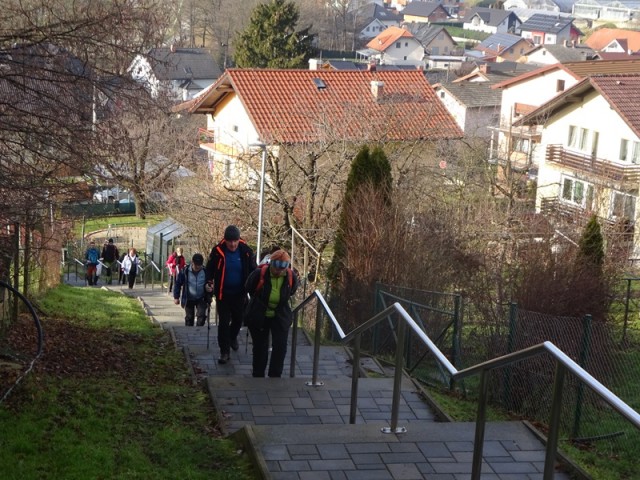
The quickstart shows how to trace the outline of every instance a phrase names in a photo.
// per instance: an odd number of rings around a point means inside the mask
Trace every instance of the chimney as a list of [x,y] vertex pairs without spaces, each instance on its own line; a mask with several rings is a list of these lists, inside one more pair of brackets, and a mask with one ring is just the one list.
[[376,80],[372,80],[371,83],[371,92],[375,99],[381,99],[383,95],[384,87],[384,82]]

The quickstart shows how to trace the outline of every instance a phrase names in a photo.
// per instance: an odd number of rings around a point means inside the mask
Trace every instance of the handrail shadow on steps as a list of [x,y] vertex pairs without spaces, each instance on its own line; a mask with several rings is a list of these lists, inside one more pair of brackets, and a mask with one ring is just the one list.
[[506,366],[538,355],[549,354],[555,361],[555,374],[543,476],[544,480],[553,480],[557,452],[564,381],[567,371],[573,374],[597,395],[631,423],[635,427],[640,430],[640,414],[634,410],[549,341],[489,360],[462,370],[457,370],[453,365],[399,303],[394,303],[359,326],[346,335],[319,290],[315,290],[293,309],[296,318],[293,324],[291,354],[290,377],[295,377],[296,343],[298,328],[297,314],[313,300],[317,300],[315,326],[312,381],[306,384],[312,386],[322,386],[318,379],[319,354],[324,313],[331,321],[343,345],[353,343],[353,364],[350,411],[350,424],[356,424],[358,381],[358,369],[360,361],[360,345],[362,334],[392,314],[398,314],[402,321],[398,321],[397,341],[390,426],[382,429],[384,433],[405,433],[407,428],[398,427],[398,419],[403,371],[405,336],[407,327],[411,329],[434,357],[447,371],[454,380],[465,378],[476,374],[480,374],[479,401],[477,410],[471,480],[480,480],[486,419],[486,408],[488,400],[488,388],[487,373],[494,369]]

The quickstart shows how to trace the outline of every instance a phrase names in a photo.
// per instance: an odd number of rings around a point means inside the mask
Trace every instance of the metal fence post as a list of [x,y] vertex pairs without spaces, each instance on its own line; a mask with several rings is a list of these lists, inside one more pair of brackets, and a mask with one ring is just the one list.
[[626,335],[628,326],[629,306],[630,299],[631,293],[631,283],[632,279],[627,277],[627,286],[625,304],[625,308],[623,328],[621,342],[623,346],[626,342]]
[[[461,296],[457,294],[454,298],[454,317],[453,321],[452,344],[452,364],[458,369],[460,365],[460,346],[461,324]],[[450,384],[450,390],[454,390],[455,382],[451,377]]]
[[[517,303],[511,301],[509,308],[509,326],[506,349],[506,354],[512,353],[514,347],[517,324],[517,312],[518,310]],[[511,392],[512,370],[511,364],[504,368],[504,387],[502,404],[506,408],[510,407]]]
[[[578,363],[582,368],[587,369],[586,365],[590,348],[591,341],[592,319],[592,315],[588,314],[583,317],[583,333],[581,346]],[[572,431],[572,435],[575,439],[579,434],[582,411],[582,406],[584,394],[584,383],[580,381],[577,387],[575,411],[574,414],[574,422]]]
[[[379,340],[380,324],[379,324],[374,327],[372,334],[372,354],[376,354],[377,352]],[[374,296],[374,314],[376,314],[383,309],[380,308],[380,284],[376,282]]]

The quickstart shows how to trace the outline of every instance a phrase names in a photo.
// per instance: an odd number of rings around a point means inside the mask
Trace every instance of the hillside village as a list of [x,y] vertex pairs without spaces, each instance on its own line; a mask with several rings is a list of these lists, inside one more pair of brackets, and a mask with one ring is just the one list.
[[[558,438],[579,450],[589,443],[603,464],[616,466],[633,479],[636,431],[602,419],[619,413],[638,428],[636,376],[640,341],[640,297],[637,272],[640,251],[640,7],[637,0],[507,0],[478,2],[399,0],[216,2],[161,2],[164,10],[146,9],[146,2],[117,2],[77,11],[61,1],[47,14],[14,8],[16,31],[9,31],[0,53],[0,280],[15,288],[1,290],[7,325],[18,317],[18,308],[6,308],[14,291],[27,298],[63,283],[83,284],[87,242],[119,243],[122,253],[136,246],[143,263],[125,295],[148,289],[176,309],[180,329],[183,311],[164,290],[169,256],[180,247],[188,261],[224,242],[227,229],[261,260],[280,248],[291,252],[286,267],[300,275],[301,329],[329,335],[356,331],[355,348],[360,349],[359,327],[373,318],[387,330],[366,333],[395,359],[394,374],[436,360],[424,383],[498,404],[509,414],[544,424],[552,411],[547,457],[530,456],[510,439],[489,449],[492,469],[501,470],[507,446],[527,469],[526,478],[553,478]],[[453,433],[454,463],[434,457],[443,473],[460,462],[470,472],[472,442],[483,445],[480,432],[464,446]],[[462,382],[474,367],[501,356],[512,356],[490,380],[486,364],[479,384]],[[235,364],[212,360],[207,319],[206,346],[203,328],[192,337],[206,360],[223,373]],[[405,445],[390,453],[396,478],[428,478],[402,466]],[[413,332],[379,313],[400,298],[412,313],[394,307]],[[359,359],[344,357],[350,365],[351,395],[356,397]],[[474,472],[484,471],[481,447],[473,453]],[[552,352],[557,362],[538,363],[538,349]],[[314,320],[304,309],[310,298],[318,304]],[[362,478],[368,478],[372,456],[363,459]],[[569,364],[573,384],[561,384]],[[517,365],[522,351],[527,350],[527,366]],[[343,407],[349,394],[332,396]],[[619,463],[610,454],[622,444]],[[495,478],[514,478],[515,469]],[[56,12],[64,21],[48,23]]]

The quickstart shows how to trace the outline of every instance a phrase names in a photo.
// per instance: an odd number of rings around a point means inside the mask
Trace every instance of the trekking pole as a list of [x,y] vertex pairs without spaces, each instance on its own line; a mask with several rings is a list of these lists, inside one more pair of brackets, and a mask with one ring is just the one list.
[[211,303],[209,303],[207,309],[207,350],[209,350],[209,346],[210,342],[209,337],[210,339],[210,317]]

